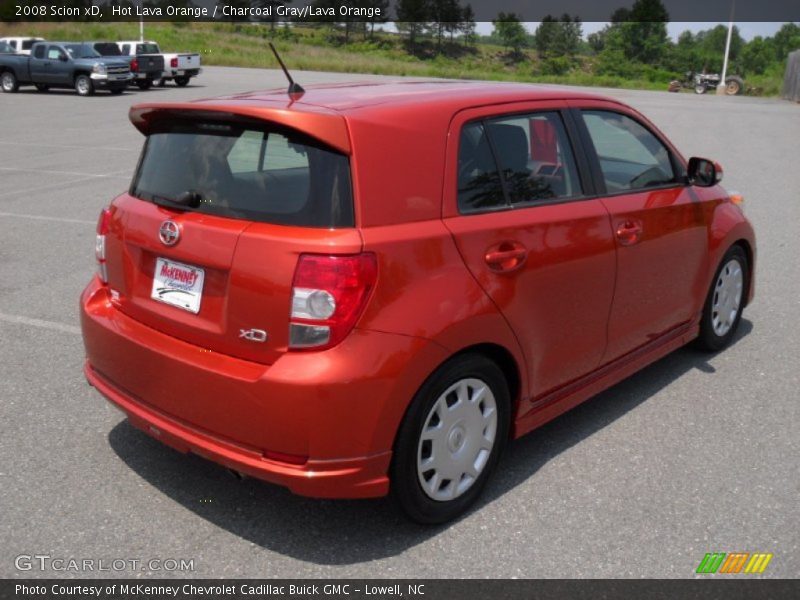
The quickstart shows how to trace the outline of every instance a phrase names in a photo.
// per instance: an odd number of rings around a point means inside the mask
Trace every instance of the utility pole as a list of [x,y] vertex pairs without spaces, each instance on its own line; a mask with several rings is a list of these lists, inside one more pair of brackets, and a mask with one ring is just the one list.
[[729,58],[730,47],[734,23],[733,21],[734,17],[735,4],[735,0],[732,0],[731,14],[730,18],[728,31],[726,41],[723,65],[720,82],[716,89],[716,95],[724,95],[726,90],[726,81]]
[[[144,43],[144,23],[142,13],[143,15],[143,10],[140,10],[139,28],[140,38],[140,43]],[[143,7],[143,0],[140,0],[140,8]]]

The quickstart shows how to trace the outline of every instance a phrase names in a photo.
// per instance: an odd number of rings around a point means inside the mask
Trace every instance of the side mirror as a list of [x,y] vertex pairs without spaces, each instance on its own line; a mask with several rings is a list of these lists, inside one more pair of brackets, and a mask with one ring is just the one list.
[[717,163],[707,159],[696,157],[689,158],[687,173],[690,184],[699,187],[712,187],[721,181],[723,176],[723,168]]

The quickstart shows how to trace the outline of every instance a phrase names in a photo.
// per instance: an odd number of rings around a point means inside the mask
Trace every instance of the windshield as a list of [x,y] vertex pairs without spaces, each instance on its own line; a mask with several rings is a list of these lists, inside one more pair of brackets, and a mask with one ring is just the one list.
[[0,42],[0,53],[14,53],[15,49],[8,44],[4,42]]
[[154,43],[147,43],[143,44],[137,44],[136,49],[136,54],[159,54],[160,52],[158,45]]
[[91,44],[66,44],[64,47],[72,59],[91,58],[101,57],[101,54],[94,49]]
[[93,49],[103,56],[120,56],[122,55],[118,47],[115,43],[105,42],[94,43]]
[[149,135],[131,190],[133,196],[170,207],[271,223],[323,228],[352,227],[354,222],[349,161],[347,157],[325,147],[308,137],[288,129],[215,123],[170,123]]

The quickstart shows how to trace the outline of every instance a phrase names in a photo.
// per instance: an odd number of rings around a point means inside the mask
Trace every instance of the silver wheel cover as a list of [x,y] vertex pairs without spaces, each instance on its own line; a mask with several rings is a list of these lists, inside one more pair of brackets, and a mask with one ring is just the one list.
[[427,496],[436,501],[450,501],[464,494],[476,481],[486,466],[496,441],[497,427],[497,406],[495,398],[487,383],[475,378],[466,378],[455,383],[440,395],[425,418],[417,449],[417,471],[419,483]]
[[743,291],[744,276],[741,265],[738,260],[731,259],[723,266],[716,280],[712,299],[711,318],[712,326],[715,334],[720,337],[726,335],[736,322],[741,306]]

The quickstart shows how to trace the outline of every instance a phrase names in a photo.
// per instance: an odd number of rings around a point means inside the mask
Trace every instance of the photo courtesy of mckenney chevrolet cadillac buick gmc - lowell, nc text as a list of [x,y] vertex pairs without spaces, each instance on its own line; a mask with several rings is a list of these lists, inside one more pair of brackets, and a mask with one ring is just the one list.
[[626,104],[591,94],[518,84],[406,81],[273,90],[191,102],[138,104],[129,117],[144,137],[144,147],[129,190],[114,199],[98,218],[96,245],[97,271],[80,299],[88,381],[146,433],[181,451],[195,453],[241,473],[283,485],[299,495],[334,498],[376,497],[392,492],[411,519],[426,523],[442,522],[462,514],[480,495],[508,440],[521,436],[690,341],[713,352],[732,342],[744,308],[754,296],[755,238],[739,197],[721,188],[722,167],[704,158],[686,159],[653,124]]

